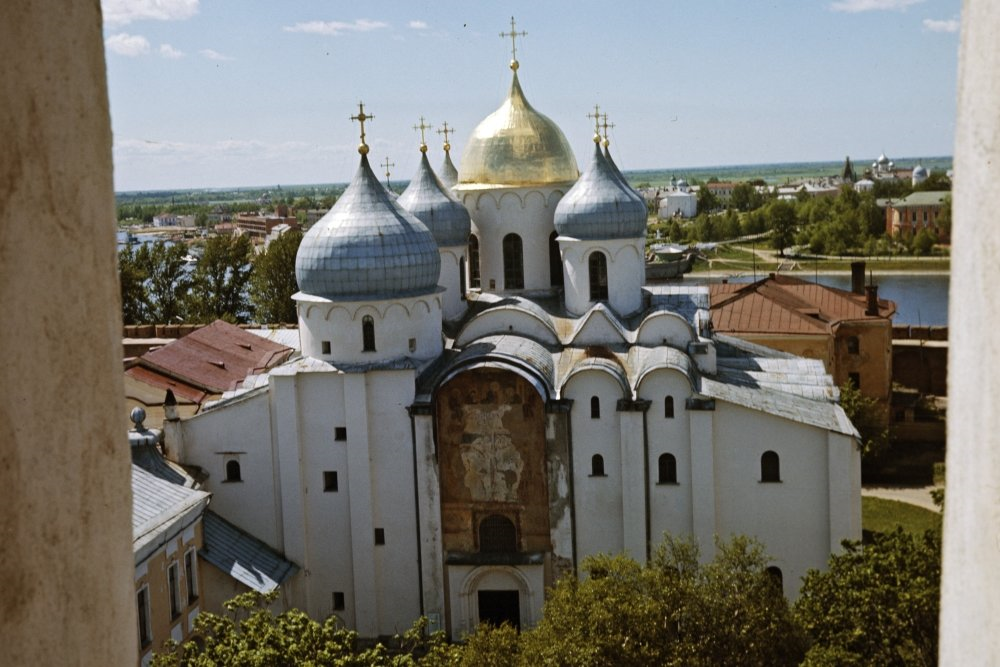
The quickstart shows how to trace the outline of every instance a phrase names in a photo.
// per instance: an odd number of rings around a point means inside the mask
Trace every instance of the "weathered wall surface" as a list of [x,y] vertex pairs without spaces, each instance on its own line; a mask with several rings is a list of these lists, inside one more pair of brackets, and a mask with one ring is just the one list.
[[121,322],[116,267],[110,126],[99,2],[38,1],[0,3],[0,146],[0,310],[3,314],[0,345],[10,353],[0,367],[5,399],[0,404],[0,561],[0,641],[5,665],[73,664],[101,666],[134,664],[138,652],[131,545],[130,469],[121,373]]

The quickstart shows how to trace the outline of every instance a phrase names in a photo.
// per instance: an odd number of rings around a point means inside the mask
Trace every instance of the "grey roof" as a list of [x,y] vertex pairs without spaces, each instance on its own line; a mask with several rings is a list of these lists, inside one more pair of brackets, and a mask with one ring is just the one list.
[[132,493],[132,518],[133,550],[136,563],[140,563],[158,548],[193,522],[204,510],[211,494],[162,479],[139,465],[133,464],[131,477]]
[[436,290],[440,271],[440,257],[432,235],[425,225],[398,205],[379,182],[371,170],[366,155],[362,155],[359,167],[352,182],[328,213],[309,229],[302,241],[296,257],[296,276],[300,290],[306,294],[337,300],[385,299],[401,296],[429,294]]
[[257,329],[247,329],[248,332],[297,351],[300,350],[300,335],[297,328],[259,328]]
[[645,197],[631,186],[623,174],[614,161],[610,153],[609,145],[605,142],[603,154],[609,166],[616,177],[623,185],[628,193],[632,195],[646,206]]
[[439,171],[439,180],[449,189],[456,185],[458,181],[458,172],[450,157],[450,151],[446,150],[444,161]]
[[438,179],[430,167],[426,152],[423,151],[418,169],[405,191],[398,197],[398,203],[427,226],[439,247],[465,246],[468,242],[471,228],[470,215],[464,205],[451,195],[443,184]]
[[649,285],[644,288],[650,293],[651,310],[646,312],[644,316],[650,314],[654,311],[667,310],[677,313],[686,319],[692,326],[696,326],[695,316],[698,310],[708,310],[710,306],[709,286],[705,285],[666,285]]
[[641,198],[629,188],[610,165],[602,153],[599,145],[595,143],[593,158],[588,168],[562,198],[556,207],[554,215],[554,225],[560,235],[581,239],[604,239],[643,238],[646,232],[647,208]]
[[246,533],[213,512],[206,511],[203,520],[203,547],[198,553],[203,559],[252,589],[262,593],[270,592],[283,583],[298,570],[298,566],[286,559],[279,553],[263,542]]
[[545,382],[548,392],[553,395],[555,384],[555,363],[551,352],[535,341],[516,335],[491,335],[479,339],[467,345],[447,363],[437,368],[435,375],[424,380],[436,384],[460,367],[491,359],[505,361],[516,366],[527,366],[535,375]]

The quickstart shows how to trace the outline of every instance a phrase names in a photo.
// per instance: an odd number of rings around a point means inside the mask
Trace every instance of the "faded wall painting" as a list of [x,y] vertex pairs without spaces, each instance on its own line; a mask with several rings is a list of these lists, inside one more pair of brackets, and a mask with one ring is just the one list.
[[439,389],[435,398],[445,549],[471,552],[478,551],[476,532],[478,521],[489,514],[498,512],[512,520],[518,529],[520,548],[526,550],[548,550],[548,508],[545,475],[544,403],[533,386],[517,374],[499,369],[479,368],[460,374]]

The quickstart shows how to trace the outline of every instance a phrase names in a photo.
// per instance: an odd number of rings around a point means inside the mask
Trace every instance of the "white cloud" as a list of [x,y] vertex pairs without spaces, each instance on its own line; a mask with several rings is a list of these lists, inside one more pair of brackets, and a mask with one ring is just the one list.
[[840,0],[832,3],[829,8],[833,11],[853,13],[872,11],[887,11],[891,10],[904,11],[909,7],[923,2],[926,0]]
[[145,37],[138,35],[132,35],[125,33],[121,33],[110,36],[105,40],[105,44],[108,50],[119,55],[130,57],[135,57],[147,54],[150,50],[150,43]]
[[429,27],[427,23],[423,21],[417,20],[413,20],[408,23],[408,27],[412,29],[420,30],[424,30]]
[[317,21],[301,22],[291,26],[284,26],[283,31],[334,36],[338,36],[346,32],[366,32],[390,27],[387,23],[365,19],[359,19],[351,23],[336,21]]
[[230,61],[235,60],[235,58],[222,54],[214,50],[210,49],[203,49],[198,52],[203,56],[211,60],[224,61]]
[[957,33],[960,26],[960,22],[958,18],[953,18],[945,20],[924,19],[923,22],[924,30],[930,32]]
[[184,53],[176,49],[169,44],[164,43],[160,45],[159,52],[162,57],[170,59],[178,59],[183,57]]
[[198,12],[199,0],[102,0],[102,7],[105,24],[112,26],[119,26],[140,20],[156,20],[167,21],[188,19]]

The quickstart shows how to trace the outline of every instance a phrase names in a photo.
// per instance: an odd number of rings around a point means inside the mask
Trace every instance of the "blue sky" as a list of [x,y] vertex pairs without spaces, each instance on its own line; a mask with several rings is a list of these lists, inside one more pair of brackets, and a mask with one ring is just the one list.
[[[561,126],[583,167],[589,158],[592,123],[586,116],[598,103],[612,122],[612,153],[622,169],[669,168],[795,161],[841,160],[846,154],[863,163],[883,151],[891,157],[949,155],[953,145],[960,0],[836,0],[595,2],[462,2],[449,0],[380,2],[225,0],[102,0],[117,190],[218,187],[349,181],[357,165],[358,126],[349,120],[361,99],[375,119],[366,126],[372,164],[390,159],[393,180],[408,180],[419,162],[419,135],[412,129],[422,116],[437,129],[444,120],[457,130],[451,140],[456,164],[471,130],[502,102],[510,82],[510,40],[499,38],[513,16],[527,36],[517,41],[520,80],[530,103]],[[433,166],[441,164],[441,137],[429,134]]]

